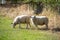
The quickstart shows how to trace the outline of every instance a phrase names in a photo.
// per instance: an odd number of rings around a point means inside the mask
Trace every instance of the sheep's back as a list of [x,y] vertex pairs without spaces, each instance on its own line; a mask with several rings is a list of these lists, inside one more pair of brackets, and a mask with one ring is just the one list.
[[29,16],[25,16],[21,18],[19,18],[19,20],[21,23],[25,23],[30,22],[30,17]]
[[34,24],[41,25],[47,24],[48,22],[48,18],[46,17],[42,17],[44,18],[37,18],[33,20],[34,22]]

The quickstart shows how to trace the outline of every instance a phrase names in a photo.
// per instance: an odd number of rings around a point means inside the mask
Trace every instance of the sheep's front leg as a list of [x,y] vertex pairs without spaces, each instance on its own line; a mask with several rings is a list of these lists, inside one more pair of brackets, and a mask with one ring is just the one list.
[[29,23],[30,28],[31,26],[31,24]]
[[19,23],[19,25],[19,30],[21,27]]
[[28,29],[28,25],[27,23],[26,29]]
[[15,28],[16,24],[15,22],[13,25],[13,28]]
[[37,24],[35,24],[35,26],[38,30],[39,29]]
[[36,28],[38,28],[37,24],[36,26],[35,24]]
[[15,28],[15,25],[13,25],[13,28]]

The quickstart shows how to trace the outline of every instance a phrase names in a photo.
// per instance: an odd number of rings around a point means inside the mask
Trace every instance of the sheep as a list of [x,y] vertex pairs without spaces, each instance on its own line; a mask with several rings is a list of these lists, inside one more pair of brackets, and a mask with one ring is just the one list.
[[30,16],[26,15],[20,15],[22,16],[17,16],[14,20],[12,24],[13,24],[13,28],[15,28],[16,25],[19,24],[19,28],[21,28],[20,25],[21,23],[26,24],[27,24],[27,27],[25,28],[28,28],[28,24],[31,28],[30,21]]
[[31,16],[32,19],[35,26],[37,27],[39,25],[46,25],[46,29],[48,29],[48,18],[45,16]]

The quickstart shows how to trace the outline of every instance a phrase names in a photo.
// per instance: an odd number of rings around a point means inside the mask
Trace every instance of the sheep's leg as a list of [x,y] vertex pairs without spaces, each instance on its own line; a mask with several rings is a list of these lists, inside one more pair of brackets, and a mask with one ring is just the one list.
[[46,23],[46,29],[48,29],[48,25]]
[[15,26],[12,27],[15,28]]
[[28,25],[27,23],[26,29],[28,29]]
[[19,23],[19,30],[21,28]]
[[13,24],[13,28],[15,28],[16,24]]
[[36,27],[38,26],[36,25],[35,25]]
[[39,26],[35,24],[36,28],[39,29],[38,27]]
[[30,22],[29,25],[31,28]]

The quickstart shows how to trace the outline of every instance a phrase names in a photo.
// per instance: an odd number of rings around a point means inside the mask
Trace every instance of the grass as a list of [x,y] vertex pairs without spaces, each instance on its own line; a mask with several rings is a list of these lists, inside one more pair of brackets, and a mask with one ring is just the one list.
[[[59,35],[55,33],[53,33],[49,31],[36,30],[26,29],[19,29],[18,27],[14,29],[11,27],[11,24],[12,20],[10,18],[6,17],[4,17],[0,16],[0,40],[59,40],[60,39],[60,35]],[[23,25],[22,24],[22,26],[23,26]]]

